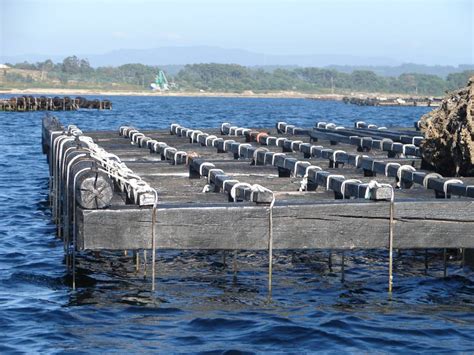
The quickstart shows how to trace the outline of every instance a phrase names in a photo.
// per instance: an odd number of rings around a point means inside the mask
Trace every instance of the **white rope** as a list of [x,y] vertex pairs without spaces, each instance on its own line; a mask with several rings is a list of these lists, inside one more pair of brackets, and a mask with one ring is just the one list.
[[337,154],[341,153],[345,153],[343,154],[347,153],[343,150],[335,150],[333,153],[332,157],[332,161],[335,162],[337,162]]
[[325,125],[324,128],[327,129],[334,129],[336,128],[336,124],[332,123],[329,123]]
[[397,172],[397,176],[398,180],[397,186],[399,187],[401,186],[401,182],[402,178],[401,176],[403,171],[416,171],[416,170],[413,166],[409,165],[402,165],[398,168]]
[[298,161],[296,162],[295,163],[293,172],[293,176],[296,177],[297,177],[297,173],[298,165],[300,165],[304,163],[310,164],[308,162],[304,161]]
[[268,136],[267,135],[266,140],[265,142],[267,146],[270,145],[269,142],[270,139],[274,139],[277,140],[277,137],[272,136]]
[[280,137],[282,138],[277,138],[275,144],[277,146],[279,146],[279,142],[282,141],[284,141],[288,139],[284,137]]
[[383,138],[381,141],[381,147],[382,151],[384,147],[384,142],[390,143],[390,147],[389,150],[394,150],[392,149],[393,145],[393,140],[388,138]]
[[213,139],[211,144],[213,147],[217,147],[217,143],[222,142],[220,141],[225,141],[221,138],[215,138],[217,139]]
[[175,152],[178,150],[175,148],[167,146],[165,149],[164,147],[163,154],[166,160],[167,158],[168,160],[167,156],[167,152],[170,151]]
[[154,152],[158,152],[157,147],[158,146],[160,146],[160,148],[163,147],[167,147],[166,143],[162,142],[158,142],[157,140],[157,142],[153,144],[153,150]]
[[402,154],[405,155],[406,155],[406,149],[407,147],[411,147],[415,148],[417,147],[413,144],[404,144],[402,147]]
[[[235,135],[235,130],[239,127],[237,126],[232,126],[230,127],[229,128],[229,135]],[[234,133],[231,131],[234,130]]]
[[275,157],[278,156],[286,156],[286,154],[284,153],[274,153],[272,157],[272,160],[271,165],[273,165],[274,167],[275,161]]
[[426,174],[423,180],[423,185],[425,189],[428,189],[428,186],[429,180],[433,178],[438,179],[443,178],[443,176],[437,173],[429,173],[427,174]]
[[251,188],[251,184],[242,182],[237,182],[239,183],[234,184],[231,189],[230,194],[231,198],[235,201],[233,202],[237,202],[236,192],[239,187],[247,187]]
[[203,188],[202,193],[206,193],[211,191],[211,186],[208,184],[206,184]]
[[425,138],[422,136],[415,136],[412,138],[412,142],[413,146],[415,144],[415,140],[418,139],[424,140],[423,139]]
[[361,180],[355,179],[346,179],[348,180],[344,180],[341,185],[341,189],[340,190],[342,195],[342,199],[345,199],[345,188],[347,183],[362,183]]
[[233,140],[224,140],[223,146],[223,150],[225,151],[229,150],[226,148],[227,144],[231,144],[236,142]]
[[356,155],[355,158],[355,167],[358,168],[359,166],[359,160],[362,158],[369,158],[369,156],[367,155]]
[[197,143],[201,143],[200,141],[200,137],[203,136],[207,137],[209,135],[206,133],[201,133],[203,132],[199,133],[198,133],[196,137],[196,141]]
[[287,125],[285,128],[284,132],[286,133],[284,134],[288,133],[288,129],[292,128],[291,129],[295,128],[295,126],[293,125]]
[[293,152],[294,148],[294,144],[301,144],[304,142],[300,140],[294,140],[296,141],[291,141],[290,146],[290,148]]
[[[393,162],[388,162],[387,164],[386,162],[385,169],[385,176],[388,176],[388,171],[391,165],[392,166],[397,166],[398,168],[402,165],[401,164]],[[397,168],[397,172],[398,174],[398,170]]]
[[239,129],[238,127],[235,131],[235,134],[236,136],[243,135],[245,130],[247,129],[241,127]]
[[208,141],[212,139],[213,141],[218,138],[218,137],[214,135],[210,135],[206,137],[205,141],[205,145],[208,146]]
[[203,168],[207,166],[208,167],[215,168],[215,165],[209,162],[204,162],[200,164],[199,170],[200,176],[203,176]]
[[331,189],[329,188],[330,180],[334,178],[340,178],[345,179],[345,176],[341,175],[333,174],[331,174],[327,176],[326,185],[326,190],[327,190]]
[[384,126],[381,127],[378,127],[378,130],[385,130],[388,128]]
[[360,125],[365,125],[365,122],[363,121],[357,121],[355,125],[356,128],[361,128]]
[[174,154],[174,162],[176,166],[177,164],[177,159],[179,155],[183,156],[187,156],[187,152],[183,151],[176,151]]
[[318,166],[312,165],[310,165],[306,167],[305,173],[301,182],[299,191],[306,191],[307,189],[308,179],[309,175],[309,171],[322,171],[322,168]]
[[231,183],[239,183],[239,180],[228,179],[228,180],[223,181],[223,185],[222,189],[224,193],[225,192],[226,184]]
[[318,122],[317,124],[317,128],[325,128],[325,127],[327,123],[325,122]]
[[222,169],[214,168],[212,168],[208,170],[207,180],[209,185],[211,182],[211,173],[214,172],[219,172],[224,173]]
[[335,130],[341,130],[346,128],[343,126],[337,126],[336,125]]
[[273,156],[274,153],[270,151],[269,151],[265,153],[264,156],[264,165],[268,164],[267,163],[267,155],[269,155]]
[[277,125],[278,130],[281,130],[281,126],[283,125],[287,125],[287,123],[285,122],[278,122]]
[[312,145],[310,148],[310,155],[313,156],[314,156],[313,149],[323,149],[325,148],[321,145]]
[[224,126],[230,126],[231,124],[227,122],[225,122],[221,124],[221,131],[224,135]]
[[250,186],[251,190],[250,201],[254,202],[253,201],[254,194],[255,192],[260,193],[268,192],[272,193],[272,199],[274,199],[273,191],[259,184],[254,184]]
[[449,185],[454,184],[463,184],[463,181],[462,181],[458,179],[448,179],[450,180],[446,180],[443,185],[443,189],[445,198],[447,198],[448,193],[447,190]]
[[254,151],[253,155],[253,159],[256,163],[258,156],[258,152],[263,151],[267,152],[270,151],[266,148],[260,147],[262,148],[258,148]]
[[194,130],[192,131],[191,132],[191,142],[193,143],[195,142],[197,137],[194,136],[196,136],[203,133],[202,131],[198,130]]
[[173,134],[177,133],[176,132],[176,130],[179,126],[180,128],[180,125],[175,123],[172,123],[170,129]]
[[393,186],[389,184],[383,183],[379,183],[375,180],[371,180],[368,184],[362,184],[358,186],[367,186],[367,189],[366,189],[364,198],[368,200],[371,199],[372,191],[375,188],[385,187],[389,187],[391,191],[391,195],[390,200],[392,204],[394,201],[394,195],[395,197]]
[[369,129],[373,129],[377,128],[377,125],[373,124],[369,124],[368,127]]
[[252,147],[252,145],[248,143],[241,143],[243,144],[239,144],[238,149],[238,155],[240,159],[241,153],[241,149],[242,147],[249,148],[247,147]]

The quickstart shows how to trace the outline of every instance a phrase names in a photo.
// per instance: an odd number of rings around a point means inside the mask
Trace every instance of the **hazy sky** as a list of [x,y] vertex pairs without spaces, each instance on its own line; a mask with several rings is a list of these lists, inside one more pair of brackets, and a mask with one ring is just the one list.
[[474,9],[472,0],[415,0],[399,1],[369,0],[283,1],[279,0],[227,1],[189,1],[180,0],[168,1],[96,0],[92,1],[14,0],[0,0],[0,32],[2,55],[37,54],[60,55],[100,54],[113,49],[130,48],[143,49],[164,46],[187,46],[204,45],[243,49],[268,54],[346,54],[365,57],[372,56],[392,58],[399,61],[433,64],[474,63]]

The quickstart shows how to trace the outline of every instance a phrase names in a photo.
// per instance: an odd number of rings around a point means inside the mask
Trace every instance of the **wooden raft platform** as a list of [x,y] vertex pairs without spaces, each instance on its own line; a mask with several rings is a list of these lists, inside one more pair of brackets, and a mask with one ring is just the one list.
[[38,97],[32,96],[19,96],[21,97],[0,98],[0,111],[12,111],[16,112],[39,111],[74,111],[82,108],[87,109],[110,110],[112,109],[112,103],[108,100],[89,100],[83,97],[69,98],[71,97],[48,97],[42,96]]
[[63,127],[55,118],[47,117],[43,121],[43,151],[49,160],[51,180],[51,202],[54,218],[68,254],[80,250],[208,249],[217,250],[269,250],[288,249],[359,249],[474,248],[474,178],[452,179],[421,169],[423,164],[419,156],[420,133],[409,129],[395,131],[359,123],[353,129],[320,122],[313,128],[299,128],[279,121],[274,129],[256,130],[223,123],[220,129],[193,129],[174,124],[167,130],[142,131],[137,128],[124,126],[114,131],[83,132],[75,126]]

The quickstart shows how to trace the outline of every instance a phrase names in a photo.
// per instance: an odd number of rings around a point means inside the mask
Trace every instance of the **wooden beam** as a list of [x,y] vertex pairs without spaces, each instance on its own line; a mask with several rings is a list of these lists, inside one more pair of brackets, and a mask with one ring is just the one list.
[[[360,248],[365,249],[384,248],[388,247],[389,203],[384,204],[367,202],[345,202],[343,203],[327,203],[276,205],[273,210],[273,249],[347,249]],[[231,204],[211,206],[207,205],[188,207],[182,206],[159,206],[157,214],[157,248],[176,249],[248,249],[265,250],[268,246],[268,228],[269,216],[267,207],[251,206],[242,203],[237,206]],[[429,202],[423,201],[401,201],[395,203],[394,248],[474,248],[472,232],[474,225],[473,202],[446,200],[433,200]],[[103,210],[78,210],[79,220],[78,246],[82,249],[98,250],[147,249],[151,248],[151,209],[141,208],[123,208]]]

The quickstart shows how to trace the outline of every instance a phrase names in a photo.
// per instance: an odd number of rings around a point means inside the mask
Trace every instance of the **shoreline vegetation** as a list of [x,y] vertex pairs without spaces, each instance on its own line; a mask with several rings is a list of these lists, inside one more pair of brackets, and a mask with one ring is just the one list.
[[167,79],[164,84],[171,90],[160,92],[151,90],[151,84],[163,88],[163,81],[158,82],[157,74],[161,73],[161,67],[139,64],[127,64],[116,67],[91,67],[87,59],[71,56],[66,58],[60,63],[54,63],[50,60],[36,63],[21,63],[0,65],[0,94],[94,95],[109,96],[121,95],[154,96],[240,97],[273,98],[307,98],[325,100],[342,100],[343,96],[401,98],[426,98],[444,95],[446,91],[451,91],[463,86],[470,76],[474,75],[474,68],[449,74],[445,77],[430,74],[414,73],[405,73],[398,76],[383,76],[369,70],[355,70],[349,73],[329,68],[306,67],[286,68],[257,68],[231,64],[206,63],[186,65],[176,72],[165,72]]
[[204,97],[227,98],[269,98],[292,99],[306,99],[321,100],[342,101],[344,97],[351,96],[349,97],[371,98],[384,97],[388,99],[405,98],[426,98],[426,95],[414,95],[391,93],[363,92],[356,92],[345,94],[320,94],[291,91],[284,91],[261,93],[255,93],[251,91],[245,91],[240,93],[226,92],[210,92],[188,91],[169,91],[163,92],[148,90],[115,90],[93,89],[55,88],[48,88],[4,89],[0,88],[0,95],[36,95],[53,96],[57,95],[66,96],[122,96],[165,97]]

